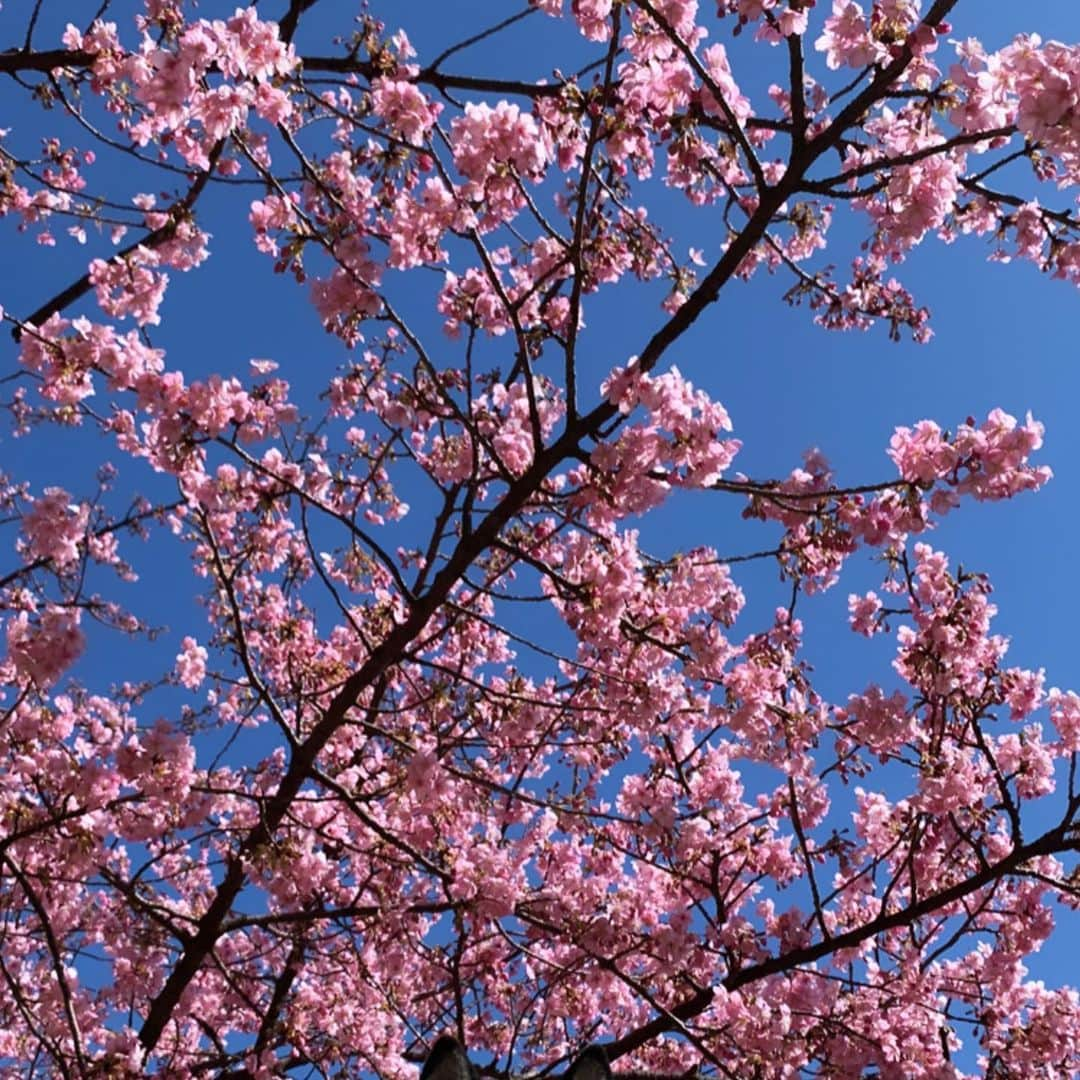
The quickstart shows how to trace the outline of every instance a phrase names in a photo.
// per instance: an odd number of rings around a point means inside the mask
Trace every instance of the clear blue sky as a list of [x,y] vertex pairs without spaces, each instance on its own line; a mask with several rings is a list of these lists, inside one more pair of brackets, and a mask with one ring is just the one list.
[[[1080,688],[1077,624],[1080,596],[1075,534],[1080,528],[1080,370],[1077,359],[1080,296],[1028,266],[989,264],[984,241],[963,239],[950,247],[928,242],[897,273],[933,314],[934,340],[928,345],[892,344],[882,328],[863,334],[831,334],[813,327],[809,313],[781,303],[789,280],[760,275],[749,285],[731,284],[705,318],[671,350],[667,359],[726,405],[744,446],[736,467],[758,478],[787,474],[808,446],[819,446],[836,466],[840,482],[873,482],[895,475],[884,451],[893,428],[928,416],[949,427],[998,405],[1020,417],[1029,408],[1048,428],[1041,460],[1053,466],[1056,479],[1041,493],[996,505],[967,504],[929,539],[967,566],[991,574],[1000,612],[995,628],[1012,637],[1011,662],[1047,669],[1047,684]],[[303,396],[323,384],[345,355],[340,343],[323,333],[305,294],[251,247],[244,192],[218,188],[200,204],[200,218],[214,235],[209,263],[193,275],[175,275],[153,342],[168,349],[168,362],[189,374],[245,372],[250,357],[272,357]],[[843,629],[847,592],[873,587],[881,575],[864,561],[831,593],[800,608],[812,629],[807,646],[821,690],[836,701],[889,674],[889,650],[861,643]],[[129,542],[124,547],[142,574],[140,586],[121,591],[139,614],[169,628],[155,655],[172,655],[183,633],[205,634],[203,614],[191,603],[185,553],[164,543],[140,551]],[[707,542],[728,555],[770,546],[775,529],[740,523],[734,500],[710,496],[680,500],[641,527],[656,554]],[[586,304],[585,362],[595,387],[604,371],[635,353],[660,321],[663,286],[617,289]],[[98,249],[78,247],[61,235],[57,250],[40,249],[0,221],[0,305],[24,315],[80,273]],[[566,29],[535,15],[491,48],[463,54],[447,64],[449,70],[535,76],[573,68],[590,50],[576,39],[568,56]],[[977,35],[991,49],[1021,31],[1080,41],[1080,6],[1073,0],[1024,5],[996,0],[962,0],[953,19],[956,36]],[[39,487],[58,483],[77,493],[91,491],[94,458],[81,435],[15,440],[0,430],[0,468]],[[424,59],[441,46],[474,32],[519,5],[463,0],[379,4],[374,12],[406,29]],[[25,153],[50,129],[9,79],[0,83],[0,126],[12,128],[5,145]],[[659,212],[683,253],[691,243],[714,255],[721,232],[708,216],[661,196]],[[297,42],[301,51],[328,53],[354,4],[325,0],[312,11]],[[124,641],[97,641],[79,674],[97,689],[135,672]],[[785,598],[771,567],[736,571],[753,600],[742,630]],[[70,18],[83,24],[98,4],[47,0],[36,40],[39,48],[57,45],[58,26]],[[1080,938],[1076,917],[1059,932],[1062,946],[1032,967],[1052,984],[1075,976],[1070,959]],[[8,3],[0,13],[0,49],[20,43],[29,3]],[[783,77],[783,57],[775,73],[739,66],[746,43],[734,47],[735,76],[750,88]],[[105,158],[91,173],[129,194],[146,188]],[[122,461],[120,491],[150,487],[138,467]],[[428,342],[441,340],[436,317],[417,319]],[[843,269],[854,252],[841,244],[825,257]],[[198,10],[208,17],[230,12],[236,4],[205,2]],[[5,373],[16,351],[6,334],[0,342]],[[286,4],[263,1],[259,13],[274,17]],[[484,345],[493,358],[506,343]],[[429,521],[418,506],[416,529]]]

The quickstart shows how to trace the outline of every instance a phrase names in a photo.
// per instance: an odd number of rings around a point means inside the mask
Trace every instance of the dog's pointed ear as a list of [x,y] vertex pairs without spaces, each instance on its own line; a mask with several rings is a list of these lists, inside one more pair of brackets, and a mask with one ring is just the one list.
[[598,1044],[591,1044],[585,1048],[573,1063],[565,1076],[565,1080],[611,1080],[612,1075],[608,1061],[607,1055],[602,1046]]
[[460,1043],[452,1036],[442,1036],[436,1042],[427,1058],[420,1075],[420,1080],[474,1080],[475,1073]]

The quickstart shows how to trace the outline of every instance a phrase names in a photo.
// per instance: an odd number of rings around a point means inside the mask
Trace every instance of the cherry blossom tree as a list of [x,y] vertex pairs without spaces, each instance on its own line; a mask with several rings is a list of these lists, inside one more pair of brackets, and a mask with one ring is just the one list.
[[[1078,900],[1080,697],[1008,662],[987,580],[934,547],[929,530],[965,500],[1004,500],[1044,485],[1040,423],[998,410],[944,428],[927,419],[882,435],[895,469],[840,481],[817,453],[779,479],[742,475],[728,412],[672,365],[670,351],[723,293],[764,272],[787,277],[788,298],[823,328],[927,340],[930,313],[897,277],[917,244],[958,240],[1080,284],[1080,218],[1069,208],[1080,185],[1080,48],[1027,36],[986,52],[975,0],[537,0],[420,57],[396,22],[417,5],[285,1],[238,6],[168,0],[61,5],[67,28],[50,37],[51,4],[37,0],[4,11],[0,74],[23,119],[0,139],[6,276],[26,243],[54,247],[53,282],[35,310],[2,310],[13,339],[2,401],[10,428],[29,448],[70,436],[100,463],[96,490],[75,490],[64,475],[1,478],[8,568],[0,569],[0,1074],[15,1077],[411,1075],[442,1035],[447,1074],[507,1076],[583,1058],[589,1069],[737,1077],[1066,1077],[1080,1073],[1080,996],[1030,979],[1025,962]],[[171,278],[197,273],[213,249],[243,242],[297,282],[348,361],[303,373],[319,381],[318,410],[298,403],[299,374],[268,359],[185,379],[186,360],[154,345],[157,325],[194,316],[166,303]],[[804,605],[862,555],[881,569],[880,591],[850,596],[850,629],[893,638],[894,671],[868,663],[838,701],[818,692],[802,646]],[[769,551],[646,551],[638,523],[674,497],[736,504],[775,539]],[[156,639],[154,606],[122,602],[116,581],[179,549],[205,616]],[[485,74],[482,59],[523,19],[562,34],[567,61],[545,81]],[[633,355],[609,357],[585,320],[598,295],[620,288],[653,296],[653,328]],[[774,617],[750,626],[739,576],[749,559],[775,563],[786,584]],[[672,199],[689,205],[709,248],[658,224]],[[304,32],[334,9],[339,33],[308,49]],[[127,681],[111,686],[94,665],[130,652]],[[824,261],[833,218],[862,246],[833,242]],[[209,195],[232,208],[206,229]]]

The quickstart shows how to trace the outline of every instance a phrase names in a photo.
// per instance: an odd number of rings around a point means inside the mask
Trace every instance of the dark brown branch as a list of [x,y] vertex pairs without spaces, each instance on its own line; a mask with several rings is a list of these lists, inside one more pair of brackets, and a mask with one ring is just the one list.
[[316,4],[319,0],[290,0],[289,7],[279,22],[279,35],[282,41],[290,43],[295,35],[301,15]]
[[744,129],[723,91],[691,47],[679,35],[673,26],[660,14],[649,0],[636,0],[637,4],[662,30],[679,51],[717,103],[730,127],[731,134],[744,156],[758,191],[763,192],[767,186],[761,164],[753,147],[747,137]]
[[[960,183],[968,191],[989,201],[1019,208],[1025,205],[1029,200],[1010,194],[996,191],[967,179],[961,179]],[[1039,213],[1044,218],[1073,229],[1080,229],[1080,219],[1066,211],[1055,211],[1040,206]]]
[[[964,133],[908,153],[867,162],[843,173],[820,180],[805,183],[801,189],[814,194],[835,195],[834,188],[858,178],[879,172],[916,163],[922,160],[940,155],[958,147],[967,146],[997,138],[1008,138],[1018,133],[1014,124],[982,132]],[[854,192],[855,197],[871,194],[874,189]]]
[[[853,948],[870,938],[900,927],[911,925],[927,915],[956,902],[1011,873],[1018,872],[1023,864],[1039,857],[1075,849],[1078,841],[1069,837],[1066,826],[1059,826],[1028,845],[1019,847],[999,862],[939,892],[930,894],[917,902],[875,919],[868,923],[814,944],[780,954],[730,974],[721,984],[730,993],[757,981],[810,964],[836,952]],[[654,1038],[674,1028],[673,1021],[666,1014],[604,1046],[611,1062],[641,1047]],[[683,1023],[705,1011],[713,999],[713,991],[705,987],[669,1011],[671,1017]]]
[[503,30],[537,13],[538,9],[532,6],[528,6],[503,20],[446,48],[433,59],[426,69],[432,72],[436,71],[444,61],[453,55],[494,36]]
[[[113,257],[112,261],[121,260],[140,247],[154,248],[172,237],[181,221],[188,215],[205,188],[225,146],[225,140],[219,140],[210,151],[208,168],[198,175],[186,195],[173,205],[168,212],[168,220],[161,226],[128,245]],[[87,272],[23,320],[11,333],[17,342],[22,338],[24,324],[28,324],[39,327],[53,315],[60,312],[83,297],[92,287],[90,276]]]
[[[562,83],[540,84],[523,81],[444,73],[428,67],[420,71],[413,81],[443,90],[456,89],[498,94],[504,94],[534,98],[558,96],[563,90]],[[374,63],[351,56],[339,57],[312,56],[301,58],[304,71],[318,71],[345,74],[359,74],[370,80],[382,74]]]
[[793,146],[800,147],[805,143],[807,122],[805,89],[804,84],[804,60],[802,48],[802,37],[796,33],[787,36],[789,59],[790,103],[792,123]]
[[[581,299],[584,280],[583,239],[588,200],[588,192],[593,169],[593,159],[602,128],[604,115],[602,108],[600,114],[592,118],[581,166],[581,179],[578,187],[573,239],[570,255],[574,266],[565,354],[565,390],[568,416],[571,424],[577,415],[576,370],[576,349],[580,326]],[[607,102],[612,88],[615,56],[618,48],[618,31],[621,12],[617,7],[613,15],[613,34],[606,61],[601,101]]]
[[76,1061],[81,1076],[86,1074],[87,1066],[80,1029],[63,957],[63,951],[54,931],[45,905],[21,868],[10,856],[5,855],[3,859],[35,912],[48,946],[53,972],[61,998],[64,1013],[71,1035]]
[[64,68],[79,69],[88,68],[93,65],[97,54],[82,50],[71,50],[59,49],[36,51],[19,49],[0,52],[0,73],[14,74],[20,72],[33,71],[45,73]]
[[[562,83],[542,84],[524,81],[445,73],[429,66],[420,71],[414,81],[440,89],[457,89],[498,94],[507,94],[532,98],[557,96],[563,89]],[[89,69],[95,61],[97,54],[88,51],[59,49],[31,51],[14,49],[0,53],[0,73],[40,72],[47,73],[61,69]],[[301,56],[301,64],[304,71],[361,75],[370,80],[383,74],[374,62],[353,56]],[[303,7],[310,7],[317,0],[309,0]]]

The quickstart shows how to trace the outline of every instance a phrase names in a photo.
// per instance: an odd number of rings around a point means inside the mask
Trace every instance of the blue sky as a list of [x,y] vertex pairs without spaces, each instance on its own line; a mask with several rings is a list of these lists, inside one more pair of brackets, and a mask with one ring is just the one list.
[[[1042,493],[995,505],[964,504],[929,540],[969,567],[990,573],[1000,611],[995,629],[1012,637],[1011,662],[1047,669],[1047,684],[1080,688],[1077,624],[1080,598],[1076,535],[1080,529],[1080,371],[1077,360],[1080,296],[1028,266],[988,263],[985,242],[963,238],[950,248],[930,241],[898,269],[898,276],[933,313],[934,339],[925,346],[889,342],[884,329],[836,335],[814,327],[807,309],[790,309],[780,300],[790,281],[760,274],[750,285],[734,283],[666,358],[725,404],[744,446],[735,467],[759,479],[786,474],[810,445],[822,448],[844,483],[873,482],[895,475],[885,450],[893,428],[930,416],[947,428],[998,405],[1020,417],[1029,409],[1048,429],[1041,461],[1053,466],[1056,478]],[[305,294],[252,248],[246,217],[247,192],[217,188],[200,205],[200,218],[213,234],[211,261],[193,275],[175,275],[163,309],[163,325],[150,336],[188,376],[246,371],[250,357],[275,358],[302,398],[324,384],[346,355],[339,342],[323,333]],[[172,655],[185,632],[204,636],[204,617],[193,601],[185,553],[165,542],[142,551],[124,546],[143,576],[139,586],[120,590],[139,614],[170,629],[154,647],[101,641],[80,668],[80,676],[97,689],[139,671],[137,656]],[[889,649],[857,640],[844,628],[847,593],[876,586],[879,570],[864,559],[835,590],[799,607],[811,630],[806,645],[822,693],[838,702],[873,680],[889,680]],[[740,522],[741,504],[728,496],[681,497],[641,526],[647,547],[657,555],[706,542],[731,555],[772,545],[775,528]],[[610,366],[625,363],[662,321],[663,284],[614,290],[586,301],[585,384],[595,387]],[[80,273],[94,253],[61,237],[56,250],[37,248],[6,221],[0,223],[0,305],[26,314]],[[594,54],[564,26],[534,15],[492,46],[454,58],[449,70],[535,77],[571,68]],[[977,35],[992,49],[1021,31],[1080,41],[1080,7],[1072,0],[1046,0],[1038,5],[962,0],[952,21],[956,36]],[[59,484],[76,493],[90,492],[95,455],[83,434],[57,434],[17,441],[1,430],[0,468],[39,487]],[[423,58],[518,7],[476,0],[372,4],[376,13],[404,27]],[[657,211],[683,254],[691,243],[715,255],[721,232],[704,214],[658,193]],[[9,79],[0,83],[0,124],[13,130],[5,145],[26,152],[45,128]],[[786,596],[769,565],[736,570],[752,601],[741,627],[748,634]],[[330,53],[330,34],[348,31],[339,20],[353,5],[327,0],[312,10],[297,43],[301,51]],[[751,87],[781,78],[783,57],[765,50],[765,67],[747,67],[763,51],[743,41],[732,47],[736,79]],[[40,48],[56,44],[60,23],[91,14],[97,3],[46,2],[36,40]],[[104,160],[89,174],[128,193],[148,189],[124,165]],[[20,41],[28,4],[8,3],[0,13],[0,50]],[[1059,948],[1032,966],[1049,983],[1072,977],[1071,948]],[[850,231],[841,226],[825,260],[844,268],[853,254]],[[154,487],[135,465],[121,461],[121,491]],[[416,320],[427,341],[440,345],[439,320],[429,314]],[[15,347],[6,334],[0,341],[4,373],[13,363]],[[1076,946],[1080,922],[1064,923],[1059,941]],[[210,17],[230,12],[235,4],[204,3],[199,10]],[[505,341],[482,345],[493,364],[506,353]],[[259,12],[273,17],[284,4],[263,3]],[[1072,196],[1062,191],[1056,204],[1068,208]],[[424,528],[423,507],[417,506],[416,528]]]

